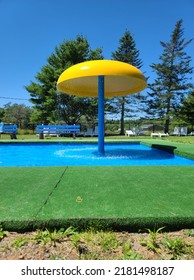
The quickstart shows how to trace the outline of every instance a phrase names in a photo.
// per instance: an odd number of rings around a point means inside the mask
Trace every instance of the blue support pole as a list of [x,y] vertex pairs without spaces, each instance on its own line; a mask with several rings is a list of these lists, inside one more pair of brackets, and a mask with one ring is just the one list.
[[99,76],[98,79],[98,153],[101,155],[105,154],[104,153],[104,76]]

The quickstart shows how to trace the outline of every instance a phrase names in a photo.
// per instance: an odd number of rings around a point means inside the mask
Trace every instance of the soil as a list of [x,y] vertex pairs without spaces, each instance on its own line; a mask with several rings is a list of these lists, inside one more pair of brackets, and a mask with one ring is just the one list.
[[175,259],[190,260],[194,259],[194,229],[188,229],[172,232],[162,232],[159,230],[155,232],[148,230],[148,232],[144,233],[114,232],[110,231],[105,232],[101,231],[96,232],[91,230],[86,232],[76,232],[71,228],[65,231],[50,231],[48,230],[22,233],[12,232],[0,231],[0,260],[76,260],[80,259],[87,260],[115,260],[134,259],[138,260],[143,259],[150,260]]

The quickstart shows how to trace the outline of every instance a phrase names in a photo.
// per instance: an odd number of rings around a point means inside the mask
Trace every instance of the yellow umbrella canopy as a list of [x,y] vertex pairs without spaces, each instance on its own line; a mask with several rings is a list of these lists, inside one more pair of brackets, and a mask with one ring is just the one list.
[[98,76],[104,76],[105,81],[104,86],[104,97],[122,96],[130,94],[141,91],[146,88],[147,85],[146,80],[142,72],[135,67],[129,64],[118,61],[110,60],[94,60],[92,61],[88,61],[74,65],[63,72],[60,76],[57,82],[57,88],[62,92],[69,94],[85,97],[98,97]]
[[100,155],[104,155],[104,97],[108,97],[121,96],[131,94],[145,89],[147,85],[146,80],[142,72],[133,66],[119,61],[107,60],[94,60],[92,61],[88,61],[74,65],[63,72],[60,76],[57,82],[57,88],[62,92],[83,97],[98,97],[98,124],[99,128],[98,141],[98,151]]

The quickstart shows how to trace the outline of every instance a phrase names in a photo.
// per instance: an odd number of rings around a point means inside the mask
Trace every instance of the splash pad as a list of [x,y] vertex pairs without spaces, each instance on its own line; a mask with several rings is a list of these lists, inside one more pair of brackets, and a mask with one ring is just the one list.
[[53,143],[47,143],[44,142],[40,143],[0,143],[0,153],[4,155],[0,160],[0,167],[12,167],[53,166],[187,166],[191,165],[194,166],[194,160],[187,159],[174,154],[144,145],[138,142],[122,143],[105,143],[105,152],[103,156],[98,156],[97,143]]
[[111,97],[122,96],[135,93],[145,89],[147,85],[146,80],[142,72],[135,67],[129,64],[118,61],[110,60],[94,60],[92,61],[88,61],[74,65],[63,72],[60,76],[57,82],[57,86],[58,90],[64,93],[85,97],[98,97],[98,155],[104,155],[104,97]]

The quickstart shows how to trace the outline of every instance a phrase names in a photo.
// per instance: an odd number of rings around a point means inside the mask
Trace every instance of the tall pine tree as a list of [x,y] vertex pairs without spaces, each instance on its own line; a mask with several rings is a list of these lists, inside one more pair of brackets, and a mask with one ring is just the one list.
[[191,57],[186,54],[185,48],[191,43],[192,39],[185,41],[184,34],[184,30],[182,27],[182,20],[179,20],[176,24],[174,29],[171,35],[169,42],[159,42],[163,48],[163,52],[160,58],[161,62],[157,64],[153,63],[151,67],[156,73],[157,77],[153,83],[149,85],[150,90],[148,103],[149,105],[149,113],[153,116],[160,118],[164,120],[165,129],[165,133],[169,132],[170,119],[176,114],[176,112],[182,103],[183,99],[188,93],[192,87],[192,85],[189,80],[193,69],[190,65]]
[[[139,57],[139,50],[136,49],[136,45],[134,40],[132,36],[129,31],[125,31],[124,35],[120,38],[119,43],[120,44],[117,50],[118,51],[113,52],[112,54],[112,58],[119,61],[123,62],[128,63],[138,68],[141,68],[143,64],[141,59]],[[140,95],[138,94],[134,94],[136,95],[122,96],[114,99],[115,108],[115,112],[120,115],[120,119],[121,123],[120,132],[121,135],[124,135],[124,123],[125,117],[135,117],[136,106],[138,101],[140,101]]]

